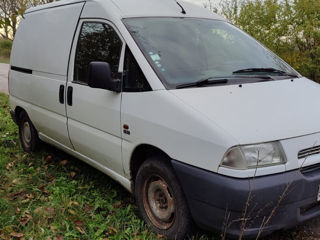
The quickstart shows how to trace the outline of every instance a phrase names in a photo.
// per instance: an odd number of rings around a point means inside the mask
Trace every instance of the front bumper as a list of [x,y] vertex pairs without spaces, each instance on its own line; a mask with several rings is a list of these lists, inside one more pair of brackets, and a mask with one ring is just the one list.
[[[270,221],[264,226],[262,235],[268,234],[276,230],[291,227],[312,218],[320,215],[320,204],[317,200],[320,182],[320,165],[310,166],[307,168],[271,175],[246,179],[239,179],[224,176],[184,164],[173,159],[172,164],[186,196],[191,213],[196,224],[205,229],[210,230],[217,230],[222,233],[226,230],[227,235],[235,237],[239,236],[240,229],[244,229],[243,237],[256,237],[261,227],[263,222],[270,218]],[[242,227],[244,222],[243,218],[247,220],[244,227]],[[247,205],[246,215],[244,217],[244,211]]]

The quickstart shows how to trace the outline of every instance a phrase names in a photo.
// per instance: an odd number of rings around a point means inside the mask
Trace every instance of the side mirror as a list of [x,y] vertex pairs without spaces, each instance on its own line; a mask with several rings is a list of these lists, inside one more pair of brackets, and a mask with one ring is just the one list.
[[104,89],[116,92],[120,92],[121,90],[121,83],[120,79],[113,79],[111,75],[111,69],[109,63],[105,62],[91,62],[89,65],[89,79],[88,83],[89,87],[94,88]]

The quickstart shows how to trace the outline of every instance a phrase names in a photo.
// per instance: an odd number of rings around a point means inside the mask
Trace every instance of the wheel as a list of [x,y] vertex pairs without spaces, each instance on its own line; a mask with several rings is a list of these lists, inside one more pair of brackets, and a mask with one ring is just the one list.
[[37,132],[30,119],[25,111],[22,111],[19,116],[18,122],[19,126],[19,136],[22,147],[25,152],[32,152],[36,151],[39,146],[39,140]]
[[150,227],[154,231],[158,234],[164,235],[169,239],[177,239],[175,240],[183,239],[190,233],[193,225],[191,216],[182,190],[174,173],[171,165],[167,163],[164,159],[158,157],[156,158],[151,158],[145,161],[140,168],[137,174],[135,184],[135,196],[140,213],[142,217]]

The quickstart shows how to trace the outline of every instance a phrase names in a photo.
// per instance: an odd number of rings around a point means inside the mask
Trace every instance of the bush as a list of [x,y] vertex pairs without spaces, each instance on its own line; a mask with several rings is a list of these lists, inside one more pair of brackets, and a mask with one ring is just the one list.
[[8,39],[0,39],[0,56],[3,57],[8,58],[10,57],[12,45],[12,41]]
[[254,37],[276,53],[303,75],[320,83],[320,0],[222,0],[221,14],[228,18],[229,20]]

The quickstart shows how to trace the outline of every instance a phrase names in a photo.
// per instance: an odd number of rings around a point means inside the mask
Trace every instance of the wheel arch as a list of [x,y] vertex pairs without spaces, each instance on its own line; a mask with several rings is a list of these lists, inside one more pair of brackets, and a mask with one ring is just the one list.
[[171,164],[171,159],[169,155],[159,148],[149,144],[139,144],[134,150],[131,156],[130,163],[130,174],[132,185],[132,192],[134,192],[134,184],[136,176],[140,167],[149,157],[156,156],[162,156],[164,160]]
[[16,106],[15,111],[14,109],[15,116],[17,123],[18,124],[20,120],[19,118],[20,118],[21,111],[22,113],[24,111],[25,112],[27,111],[23,108],[19,106]]

